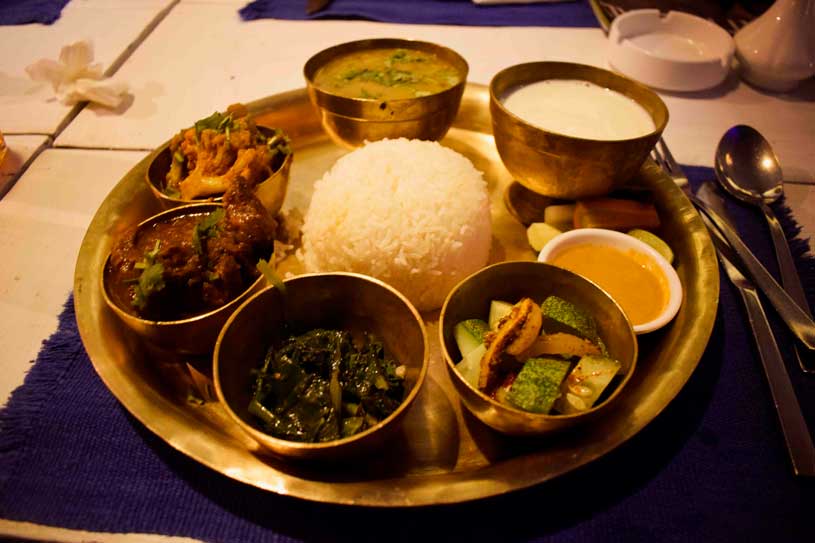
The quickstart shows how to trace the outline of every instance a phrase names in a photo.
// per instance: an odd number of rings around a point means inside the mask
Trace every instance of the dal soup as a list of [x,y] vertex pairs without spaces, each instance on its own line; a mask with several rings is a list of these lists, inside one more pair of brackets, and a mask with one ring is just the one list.
[[336,58],[317,71],[314,77],[314,84],[322,90],[350,98],[394,100],[415,98],[435,94],[455,86],[462,79],[454,66],[434,54],[419,50],[396,48],[388,48],[355,52]]

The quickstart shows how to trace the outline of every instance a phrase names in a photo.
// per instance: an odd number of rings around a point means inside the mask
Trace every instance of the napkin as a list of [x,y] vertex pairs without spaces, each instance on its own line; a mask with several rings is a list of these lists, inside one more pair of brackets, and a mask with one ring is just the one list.
[[[815,502],[815,486],[793,478],[771,398],[736,291],[724,279],[716,325],[707,348],[694,374],[676,397],[655,420],[618,449],[572,473],[525,490],[472,503],[412,509],[370,509],[313,503],[265,492],[234,481],[191,460],[147,430],[120,405],[100,380],[81,344],[71,298],[60,317],[58,331],[45,343],[35,363],[0,415],[0,518],[94,531],[155,533],[228,543],[315,541],[555,541],[560,542],[811,541],[811,504]],[[763,216],[755,209],[735,204],[727,206],[757,256],[772,268],[774,258]],[[815,429],[815,381],[788,366],[809,425]],[[807,242],[796,238],[791,245],[811,303],[815,300],[815,259],[806,256]],[[799,231],[786,208],[773,204],[791,240]],[[781,352],[790,360],[790,334],[773,318]],[[711,168],[684,168],[692,185],[714,177]]]
[[67,106],[83,101],[93,102],[114,109],[121,104],[128,89],[127,84],[104,77],[101,63],[92,64],[94,56],[92,43],[86,40],[82,40],[62,48],[58,61],[50,59],[41,59],[25,68],[32,80],[50,83],[56,96]]
[[302,20],[315,19],[360,19],[391,23],[487,26],[549,26],[572,27],[597,27],[598,23],[587,0],[551,3],[503,5],[478,5],[468,0],[420,0],[402,1],[376,0],[334,0],[325,8],[310,16],[305,13],[305,0],[256,0],[239,9],[240,16],[245,20],[269,18]]
[[67,4],[69,0],[0,0],[0,25],[15,25],[33,23],[53,24],[60,17],[63,7]]

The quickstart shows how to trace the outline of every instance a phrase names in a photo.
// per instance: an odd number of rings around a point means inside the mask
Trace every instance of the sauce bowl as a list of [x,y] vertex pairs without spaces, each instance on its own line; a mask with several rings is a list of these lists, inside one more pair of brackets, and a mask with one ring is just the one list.
[[[562,253],[570,248],[582,245],[600,245],[626,251],[634,251],[645,258],[662,272],[668,292],[666,302],[656,317],[643,323],[633,324],[633,329],[636,334],[642,334],[654,331],[668,324],[676,315],[682,303],[683,295],[683,288],[677,273],[670,263],[654,249],[644,242],[632,236],[616,231],[597,228],[585,228],[570,231],[556,236],[545,245],[537,258],[541,262],[551,263]],[[606,268],[599,271],[615,273]],[[603,265],[598,262],[599,267]]]
[[[572,272],[540,262],[514,261],[495,264],[478,271],[458,284],[448,296],[441,310],[439,329],[441,347],[450,379],[464,406],[488,427],[506,434],[522,436],[543,435],[559,431],[591,421],[614,407],[615,399],[625,392],[625,388],[635,370],[638,351],[637,339],[629,321],[617,303],[593,283]],[[539,414],[521,410],[496,400],[469,384],[454,366],[462,358],[454,336],[455,325],[467,319],[485,319],[492,300],[517,301],[523,297],[529,297],[539,303],[549,295],[556,295],[580,307],[593,316],[597,324],[597,330],[610,355],[621,363],[622,379],[607,398],[586,411],[573,414]]]
[[[267,450],[279,456],[304,460],[327,461],[345,459],[368,452],[381,445],[395,432],[417,396],[428,369],[429,353],[424,324],[418,312],[403,295],[385,283],[364,275],[339,272],[301,275],[284,281],[285,295],[276,287],[266,288],[245,301],[227,321],[216,342],[213,359],[213,376],[216,392],[231,420]],[[316,443],[292,441],[275,437],[261,430],[248,410],[252,394],[253,371],[261,365],[268,348],[287,338],[286,331],[299,334],[317,328],[372,332],[383,342],[386,352],[405,368],[405,397],[397,409],[386,418],[362,432],[337,440]]]
[[[638,171],[664,129],[668,121],[668,110],[659,96],[645,86],[612,72],[591,66],[561,62],[533,62],[508,67],[494,76],[490,84],[490,108],[495,143],[504,165],[520,184],[541,195],[553,198],[574,199],[605,195],[624,184]],[[617,140],[605,140],[575,137],[554,132],[535,125],[511,113],[504,105],[504,101],[511,92],[530,83],[554,79],[585,81],[617,92],[631,99],[642,107],[651,116],[655,129],[639,137]]]
[[[324,128],[334,141],[347,148],[357,147],[368,141],[401,138],[431,140],[439,140],[446,134],[457,114],[466,83],[469,68],[467,62],[455,51],[433,43],[402,39],[385,38],[360,40],[337,45],[319,52],[310,58],[303,67],[310,101],[318,111]],[[458,82],[450,88],[434,94],[412,98],[390,100],[371,98],[350,98],[333,93],[317,86],[314,82],[318,70],[334,59],[353,53],[385,48],[396,48],[421,51],[434,54],[454,67],[460,76]]]

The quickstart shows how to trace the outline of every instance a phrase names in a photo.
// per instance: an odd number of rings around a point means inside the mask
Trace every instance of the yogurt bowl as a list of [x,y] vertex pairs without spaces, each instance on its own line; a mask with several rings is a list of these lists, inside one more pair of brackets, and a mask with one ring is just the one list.
[[539,255],[538,260],[568,269],[596,283],[618,302],[631,321],[636,334],[648,333],[663,327],[675,317],[682,303],[683,288],[677,273],[670,263],[651,246],[632,236],[616,231],[604,229],[586,228],[573,230],[556,236],[545,245]]
[[[546,61],[520,64],[506,68],[495,75],[490,82],[490,110],[495,143],[502,161],[515,180],[531,191],[550,198],[575,199],[606,195],[621,186],[637,173],[664,129],[668,121],[668,110],[658,95],[643,85],[620,75],[592,66],[571,63]],[[614,134],[595,129],[600,125],[609,125],[614,119],[626,121],[632,108],[649,123],[632,133],[627,130]],[[544,91],[541,95],[528,97],[534,108],[545,107],[541,115],[531,115],[522,108],[512,108],[512,97],[535,89]],[[579,131],[567,130],[560,121],[549,125],[550,120],[568,121],[570,117],[582,119]],[[610,104],[615,114],[601,107],[589,115],[588,110],[601,104]],[[615,108],[621,104],[627,105],[622,113]],[[575,115],[562,115],[566,108]]]

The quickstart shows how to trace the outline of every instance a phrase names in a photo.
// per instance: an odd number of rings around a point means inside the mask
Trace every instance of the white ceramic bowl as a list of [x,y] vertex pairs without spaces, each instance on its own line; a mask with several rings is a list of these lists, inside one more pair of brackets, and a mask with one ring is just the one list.
[[662,17],[657,9],[643,9],[629,11],[615,18],[610,26],[608,40],[608,63],[616,70],[651,87],[673,91],[697,91],[714,87],[722,82],[730,71],[735,49],[734,40],[725,30],[713,22],[684,12],[670,11]]
[[604,229],[586,228],[572,230],[559,235],[550,240],[543,248],[538,257],[539,261],[549,263],[567,248],[579,245],[590,244],[610,246],[622,250],[633,250],[645,256],[655,263],[663,273],[667,281],[669,292],[668,301],[660,314],[650,321],[633,326],[634,332],[639,335],[656,330],[668,324],[676,315],[681,305],[683,296],[683,289],[677,273],[668,261],[649,245],[629,235],[620,232]]

